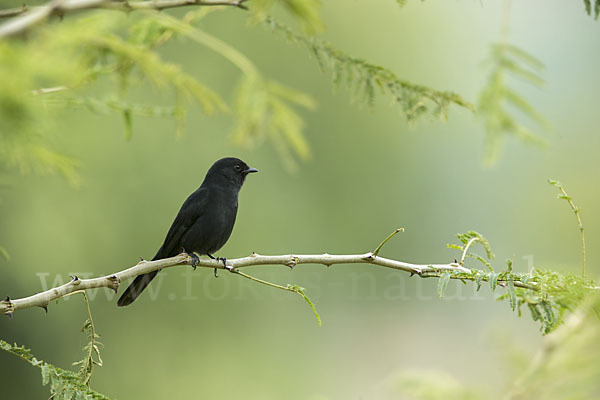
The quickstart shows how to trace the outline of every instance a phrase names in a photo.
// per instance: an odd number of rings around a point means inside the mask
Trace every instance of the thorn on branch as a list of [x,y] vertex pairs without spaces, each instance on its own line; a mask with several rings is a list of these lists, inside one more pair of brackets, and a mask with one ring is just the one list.
[[113,275],[107,278],[107,279],[111,281],[112,283],[112,287],[111,287],[114,291],[116,295],[118,291],[118,287],[120,286],[120,279],[115,275]]
[[48,314],[48,303],[46,303],[39,306],[44,309],[46,314]]

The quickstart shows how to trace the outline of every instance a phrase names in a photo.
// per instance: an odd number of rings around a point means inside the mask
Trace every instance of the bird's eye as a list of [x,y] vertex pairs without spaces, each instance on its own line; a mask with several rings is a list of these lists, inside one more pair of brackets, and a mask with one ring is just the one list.
[[241,169],[241,165],[237,164],[234,166],[234,168],[236,171],[240,171]]

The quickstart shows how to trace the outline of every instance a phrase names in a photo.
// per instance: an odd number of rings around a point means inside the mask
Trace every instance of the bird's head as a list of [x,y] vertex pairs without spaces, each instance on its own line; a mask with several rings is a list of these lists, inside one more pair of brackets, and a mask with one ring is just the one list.
[[237,158],[231,157],[226,157],[215,162],[208,171],[206,176],[205,181],[210,182],[217,182],[225,180],[227,182],[231,182],[241,187],[245,180],[246,176],[250,173],[258,172],[258,170],[250,167],[243,161]]

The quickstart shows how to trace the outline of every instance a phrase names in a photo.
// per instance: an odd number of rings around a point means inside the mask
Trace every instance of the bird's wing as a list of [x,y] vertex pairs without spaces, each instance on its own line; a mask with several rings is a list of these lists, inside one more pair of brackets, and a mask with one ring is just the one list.
[[169,230],[163,244],[153,259],[154,260],[175,256],[181,252],[181,240],[183,236],[187,231],[203,214],[207,204],[209,195],[207,188],[201,187],[189,196],[183,204]]

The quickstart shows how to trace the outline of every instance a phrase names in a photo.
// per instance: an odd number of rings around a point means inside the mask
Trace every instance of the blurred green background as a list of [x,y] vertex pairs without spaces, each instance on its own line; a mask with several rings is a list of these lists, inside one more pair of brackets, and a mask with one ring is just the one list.
[[[448,123],[424,119],[409,127],[386,97],[379,97],[373,111],[352,101],[344,89],[333,92],[330,78],[305,51],[260,26],[248,26],[244,12],[232,9],[210,14],[203,22],[203,29],[235,46],[256,63],[264,75],[308,92],[320,103],[316,112],[302,111],[313,157],[292,174],[285,171],[277,153],[268,143],[254,148],[235,147],[228,136],[234,122],[229,115],[205,116],[196,105],[189,112],[185,137],[175,137],[173,120],[134,118],[133,137],[125,141],[122,118],[75,110],[61,117],[55,147],[79,159],[82,185],[73,189],[62,178],[8,174],[1,192],[0,242],[12,256],[9,262],[0,259],[0,294],[16,298],[29,295],[69,275],[96,276],[120,270],[154,255],[181,203],[201,182],[208,167],[222,156],[238,156],[261,172],[249,177],[240,195],[240,206],[233,236],[217,255],[232,258],[251,254],[318,253],[355,253],[369,251],[399,225],[407,229],[386,245],[381,256],[417,263],[451,262],[458,255],[444,246],[459,232],[475,229],[489,238],[500,264],[512,257],[519,272],[534,266],[576,273],[580,270],[579,234],[573,215],[546,180],[559,179],[580,207],[586,232],[590,275],[597,276],[600,212],[598,111],[600,24],[585,14],[582,3],[512,2],[509,41],[537,56],[548,68],[541,74],[548,84],[540,90],[515,81],[511,83],[550,121],[549,148],[540,151],[510,138],[498,163],[487,169],[482,162],[484,129],[480,120],[468,111],[452,106]],[[283,267],[255,267],[246,272],[283,284],[295,283],[306,288],[324,320],[321,328],[302,299],[222,272],[217,280],[208,269],[173,268],[161,273],[155,301],[147,294],[129,308],[117,309],[115,294],[100,289],[90,306],[101,337],[104,366],[95,370],[92,387],[112,398],[125,398],[374,399],[399,398],[391,383],[399,371],[439,371],[487,393],[499,392],[516,370],[505,360],[506,344],[496,336],[508,335],[531,355],[542,340],[536,323],[512,313],[507,305],[496,302],[487,288],[475,295],[473,286],[451,281],[445,299],[437,298],[437,282],[367,265],[301,266],[291,271]],[[324,1],[325,39],[344,51],[389,68],[404,79],[442,90],[452,90],[474,103],[486,80],[489,45],[499,40],[502,8],[499,2],[410,2],[402,9],[390,0]],[[0,321],[0,338],[26,345],[39,358],[66,368],[79,357],[86,338],[78,332],[86,317],[82,299],[75,296],[48,310],[26,309]],[[227,97],[240,75],[231,65],[207,49],[181,39],[160,50],[164,58],[181,64],[185,70]],[[39,383],[39,371],[1,351],[2,398],[45,398],[47,391]],[[164,96],[148,88],[137,95],[146,99]]]

